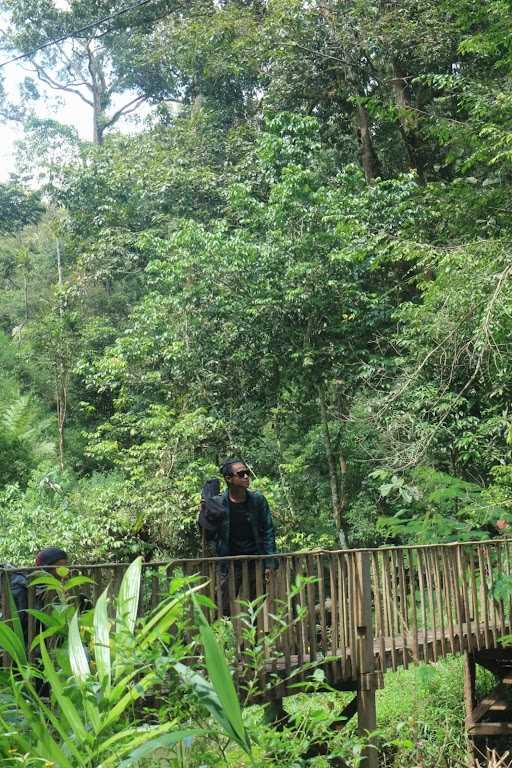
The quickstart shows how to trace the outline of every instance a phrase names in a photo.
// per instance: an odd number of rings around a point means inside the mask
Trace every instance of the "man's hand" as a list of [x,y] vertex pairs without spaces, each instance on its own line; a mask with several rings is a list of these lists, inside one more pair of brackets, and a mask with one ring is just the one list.
[[264,575],[266,583],[269,583],[271,579],[272,573],[272,569],[270,568],[266,568],[264,572]]

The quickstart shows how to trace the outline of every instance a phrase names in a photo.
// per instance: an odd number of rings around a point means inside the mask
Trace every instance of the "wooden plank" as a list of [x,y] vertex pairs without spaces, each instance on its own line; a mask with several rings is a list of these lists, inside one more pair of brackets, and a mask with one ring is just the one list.
[[461,591],[458,562],[456,551],[452,548],[449,553],[448,564],[451,576],[453,596],[456,609],[457,627],[457,634],[459,646],[459,651],[463,651],[463,639],[464,635],[463,618]]
[[386,658],[385,639],[384,635],[385,629],[382,588],[382,582],[380,573],[378,556],[376,552],[372,552],[373,591],[378,632],[377,632],[379,643],[379,665],[383,674],[386,668]]
[[[356,619],[358,639],[358,669],[359,685],[357,694],[358,706],[358,733],[362,736],[368,736],[374,733],[377,725],[375,688],[372,684],[368,685],[367,681],[372,679],[374,671],[374,661],[371,586],[371,569],[369,552],[358,552],[353,559],[354,563],[356,600],[357,610]],[[378,752],[371,739],[363,751],[365,768],[378,768]]]
[[347,647],[346,636],[347,638],[346,626],[344,618],[345,590],[345,585],[346,577],[344,569],[344,557],[338,553],[335,557],[337,573],[338,607],[338,634],[340,654],[341,677],[345,680],[347,676],[347,655],[346,651]]
[[416,587],[414,557],[414,550],[408,550],[409,572],[409,586],[411,603],[412,621],[412,652],[414,661],[419,661],[418,648],[418,636],[417,613],[416,592],[415,585]]
[[446,548],[442,547],[441,551],[443,570],[443,578],[445,601],[448,623],[448,634],[450,645],[451,653],[455,655],[455,638],[453,616],[454,597],[452,596],[451,582],[448,561]]
[[428,640],[427,629],[428,625],[427,614],[427,606],[425,596],[425,579],[424,572],[423,549],[418,548],[417,553],[418,573],[419,581],[420,601],[423,629],[423,658],[426,663],[428,660]]
[[225,579],[227,578],[227,574],[223,574],[219,567],[216,574],[216,593],[217,597],[216,601],[217,605],[217,617],[220,619],[225,615],[227,606],[224,605],[224,593],[225,591],[223,587]]
[[[500,636],[505,635],[507,631],[505,621],[505,617],[504,604],[502,598],[498,602],[498,608],[499,624]],[[496,546],[496,554],[498,575],[504,573],[503,563],[502,561],[501,552],[502,548],[500,546]]]
[[[336,565],[336,559],[331,555],[329,555],[329,561],[330,599],[331,603],[330,618],[330,631],[331,635],[330,652],[331,656],[338,656],[338,650],[339,646],[338,639],[339,634],[338,631],[338,589],[336,579],[337,570]],[[333,661],[330,666],[331,680],[331,684],[335,684],[339,677],[338,673],[339,665],[338,661]]]
[[394,637],[400,633],[400,624],[398,606],[397,572],[397,566],[396,559],[397,553],[395,549],[390,552],[390,569],[391,589],[392,629],[392,636]]
[[433,585],[433,577],[431,561],[431,549],[429,549],[424,551],[424,564],[427,587],[428,602],[430,607],[433,632],[432,653],[433,661],[437,663],[438,657],[437,651],[438,647],[438,641],[437,614],[434,590]]
[[[496,606],[495,600],[493,598],[491,592],[491,598],[489,602],[490,614],[490,627],[493,645],[496,646],[498,634],[498,626]],[[489,545],[484,545],[484,554],[489,576],[489,591],[491,591],[495,580],[494,578],[493,569],[490,556],[490,549]]]
[[445,621],[444,615],[443,594],[439,562],[440,553],[437,547],[432,548],[432,559],[433,575],[435,587],[435,591],[439,613],[440,640],[441,646],[441,654],[443,658],[447,655]]
[[397,660],[395,640],[394,621],[393,598],[393,593],[391,581],[392,580],[390,564],[388,552],[383,552],[383,573],[386,586],[386,601],[388,606],[389,624],[389,634],[391,654],[391,663],[393,671],[397,669]]
[[293,619],[293,610],[290,593],[291,589],[290,564],[288,558],[281,566],[279,570],[280,574],[282,600],[283,610],[286,606],[286,614],[284,617],[287,626],[283,634],[283,642],[284,664],[286,679],[288,678],[291,672],[292,635],[291,630],[291,626]]
[[479,596],[478,592],[475,562],[475,551],[473,547],[468,559],[470,574],[471,596],[471,600],[473,613],[475,632],[475,641],[476,649],[479,651],[481,647],[481,629],[479,605]]
[[329,655],[327,635],[326,599],[323,562],[320,555],[315,555],[316,568],[316,572],[318,580],[318,589],[319,611],[320,627],[321,651],[324,657]]
[[403,551],[399,550],[397,552],[397,566],[399,582],[400,602],[400,615],[402,627],[402,656],[404,669],[407,669],[409,660],[408,639],[409,623],[407,605],[407,593],[405,581],[405,575],[403,555]]
[[[298,656],[297,661],[299,667],[302,667],[304,663],[306,652],[306,629],[305,624],[306,616],[305,595],[305,589],[302,584],[299,591],[298,604],[301,616],[297,623]],[[303,572],[302,564],[303,562],[302,558],[294,558],[296,574],[302,576]],[[303,679],[303,675],[298,679]]]
[[471,726],[468,730],[468,735],[473,736],[510,736],[512,733],[512,723],[493,722],[495,723],[487,722],[489,723],[478,723]]
[[[265,611],[267,601],[265,596],[261,604],[258,601],[257,632],[257,639],[259,643],[264,645],[265,649],[265,658],[268,658],[268,648],[264,642],[264,635],[266,631],[265,620]],[[256,591],[256,596],[257,598],[265,595],[263,580],[263,573],[261,567],[256,567],[255,575]],[[258,677],[261,691],[266,691],[266,675],[265,670],[262,666],[258,673]]]
[[475,721],[474,719],[473,712],[475,705],[475,660],[474,655],[465,650],[464,657],[464,697],[466,716],[466,727],[473,725]]
[[478,555],[480,574],[480,585],[481,603],[484,621],[484,638],[485,648],[490,649],[492,645],[489,623],[489,612],[487,588],[486,566],[484,556],[483,547],[478,545]]
[[479,722],[495,705],[507,699],[506,687],[500,682],[493,691],[482,699],[472,711],[472,722],[475,724]]
[[350,631],[350,650],[351,676],[353,680],[357,680],[359,671],[358,644],[357,640],[356,613],[358,609],[357,580],[356,571],[355,554],[350,552],[347,558],[347,562],[349,577],[349,597],[348,602]]
[[466,640],[465,647],[469,650],[471,650],[473,646],[472,641],[472,635],[471,616],[468,596],[467,575],[465,552],[462,545],[457,545],[457,552],[458,564],[461,581],[463,610],[466,627]]
[[306,555],[305,560],[308,583],[306,588],[307,598],[307,607],[309,638],[309,647],[310,661],[316,661],[317,657],[316,617],[315,602],[315,584],[310,581],[315,575],[312,555]]

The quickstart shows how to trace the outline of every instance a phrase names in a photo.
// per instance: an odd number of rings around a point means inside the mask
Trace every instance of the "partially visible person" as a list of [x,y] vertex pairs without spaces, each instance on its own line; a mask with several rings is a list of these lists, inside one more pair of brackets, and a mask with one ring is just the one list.
[[62,566],[66,566],[68,562],[68,557],[66,552],[62,549],[55,547],[49,547],[40,551],[37,555],[35,561],[36,568],[45,568],[51,566],[55,567]]
[[[249,491],[251,473],[244,461],[237,458],[226,459],[220,468],[227,487],[224,492],[207,501],[207,506],[211,507],[207,535],[213,543],[216,555],[222,557],[248,555],[270,555],[263,562],[264,579],[268,582],[271,578],[274,567],[274,560],[271,556],[276,553],[275,534],[272,514],[266,498],[260,493]],[[250,600],[256,596],[256,569],[259,565],[259,561],[249,561]],[[242,584],[243,572],[241,561],[236,561],[235,566],[235,588],[237,595]],[[226,567],[222,568],[223,602],[227,600],[226,595],[228,591],[228,572]]]
[[[28,632],[28,590],[30,575],[27,571],[17,571],[11,564],[7,563],[1,566],[6,569],[10,576],[10,588],[14,603],[18,614],[25,638],[27,640]],[[40,551],[36,556],[35,561],[36,568],[41,569],[51,566],[56,567],[66,565],[68,561],[67,553],[62,549],[55,547],[50,547]],[[34,608],[41,608],[42,598],[44,587],[37,587],[35,593]]]

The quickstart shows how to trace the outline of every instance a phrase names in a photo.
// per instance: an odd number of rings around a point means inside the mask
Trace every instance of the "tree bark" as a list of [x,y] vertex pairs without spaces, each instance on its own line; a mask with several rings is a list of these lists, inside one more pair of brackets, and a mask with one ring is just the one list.
[[424,168],[419,156],[419,140],[414,125],[414,121],[412,118],[412,101],[407,78],[403,69],[397,61],[392,62],[393,76],[391,83],[395,104],[399,111],[399,128],[407,153],[409,169],[415,170],[420,181],[424,184]]
[[362,104],[357,104],[355,113],[356,123],[356,134],[359,147],[359,152],[366,180],[368,184],[372,184],[376,178],[380,176],[380,168],[378,159],[374,148],[369,125],[369,117],[367,109]]
[[319,389],[319,399],[322,430],[330,484],[332,509],[338,537],[341,547],[346,548],[347,544],[342,522],[342,507],[340,502],[338,474],[329,430],[327,410],[324,393],[321,387]]
[[[67,405],[68,373],[63,351],[61,353],[58,365],[58,371],[56,385],[56,405],[57,411],[58,433],[59,458],[61,471],[64,471],[65,431],[65,425]],[[63,275],[60,245],[59,239],[57,238],[56,245],[57,267],[59,289],[62,290],[63,284]],[[62,322],[64,310],[62,303],[62,296],[60,293],[59,298],[59,314]]]

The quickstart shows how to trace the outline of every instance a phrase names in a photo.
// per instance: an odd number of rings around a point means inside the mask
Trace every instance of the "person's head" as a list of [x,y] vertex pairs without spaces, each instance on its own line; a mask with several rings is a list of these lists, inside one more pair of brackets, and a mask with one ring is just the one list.
[[245,462],[237,458],[229,458],[221,465],[220,470],[228,487],[239,488],[248,488],[250,484],[250,473]]
[[39,552],[36,557],[35,563],[37,568],[44,568],[50,566],[58,567],[67,565],[68,559],[67,553],[62,549],[55,547],[48,547]]

